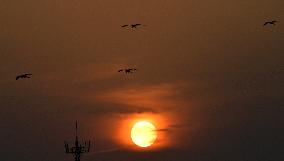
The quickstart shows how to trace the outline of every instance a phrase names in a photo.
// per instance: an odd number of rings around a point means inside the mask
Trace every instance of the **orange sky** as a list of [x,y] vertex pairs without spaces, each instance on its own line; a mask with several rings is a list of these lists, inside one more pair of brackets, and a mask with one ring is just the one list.
[[[84,161],[163,161],[167,160],[186,161],[229,161],[264,161],[281,160],[283,144],[280,140],[283,135],[283,67],[284,53],[283,0],[258,0],[244,1],[230,0],[204,1],[190,0],[41,0],[2,0],[0,7],[0,102],[1,109],[0,118],[0,136],[2,140],[2,159],[10,161],[50,161],[65,161],[73,159],[64,154],[64,140],[74,140],[74,121],[79,120],[79,138],[90,138],[96,141],[95,150],[103,152],[82,156]],[[158,129],[158,141],[147,151],[138,151],[130,140],[130,128],[134,121],[142,119],[150,120]],[[141,23],[147,25],[135,30],[124,29],[119,26],[132,23]],[[138,68],[134,74],[127,75],[117,72],[118,68]],[[24,73],[33,73],[32,79],[15,81],[15,76]],[[263,22],[274,19],[279,21],[276,26],[263,27]]]

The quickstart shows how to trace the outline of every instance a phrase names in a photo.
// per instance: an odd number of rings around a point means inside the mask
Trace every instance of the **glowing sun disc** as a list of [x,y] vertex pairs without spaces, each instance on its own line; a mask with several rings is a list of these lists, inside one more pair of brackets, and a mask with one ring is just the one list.
[[131,138],[133,142],[137,145],[141,147],[147,147],[152,145],[155,141],[157,137],[157,134],[155,126],[151,123],[146,121],[142,121],[138,122],[132,127],[131,132]]

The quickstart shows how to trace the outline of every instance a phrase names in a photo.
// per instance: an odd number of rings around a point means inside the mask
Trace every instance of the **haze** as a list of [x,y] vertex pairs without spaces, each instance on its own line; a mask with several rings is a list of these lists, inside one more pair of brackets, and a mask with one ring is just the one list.
[[[83,156],[81,161],[163,161],[167,160],[188,161],[276,161],[283,160],[284,113],[283,109],[284,29],[284,0],[216,0],[174,0],[79,0],[0,0],[0,99],[1,111],[0,116],[1,160],[12,161],[72,161],[72,157],[65,154],[63,140],[74,140],[75,119],[79,121],[79,138],[90,138],[96,140],[95,151],[106,151],[102,153],[94,153]],[[117,134],[126,119],[142,117],[144,114],[158,119],[159,136],[163,136],[157,143],[158,149],[146,151],[138,151],[126,148]],[[133,67],[139,69],[136,73],[127,76],[117,72],[119,68]],[[121,29],[120,25],[139,23],[148,25],[134,30]],[[15,81],[16,74],[33,73],[32,79]],[[276,26],[263,27],[263,23],[270,20],[280,21]]]

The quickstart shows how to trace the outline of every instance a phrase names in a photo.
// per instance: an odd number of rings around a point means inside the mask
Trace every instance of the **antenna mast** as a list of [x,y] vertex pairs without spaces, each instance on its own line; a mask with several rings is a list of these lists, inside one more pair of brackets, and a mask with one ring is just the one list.
[[78,128],[77,121],[76,122],[76,136],[74,144],[74,146],[69,148],[69,144],[67,142],[63,142],[65,143],[65,148],[66,154],[73,154],[75,161],[80,161],[80,158],[83,153],[88,153],[90,150],[91,145],[91,141],[90,140],[86,141],[85,142],[81,144],[78,140],[78,137],[77,132]]

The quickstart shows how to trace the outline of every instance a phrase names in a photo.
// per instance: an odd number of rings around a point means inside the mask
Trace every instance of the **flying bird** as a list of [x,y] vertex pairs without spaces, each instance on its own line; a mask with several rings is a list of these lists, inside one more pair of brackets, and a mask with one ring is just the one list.
[[127,69],[121,69],[117,71],[119,72],[123,72],[123,70],[126,74],[130,73],[128,74],[132,73],[138,69],[133,68],[129,68]]
[[[133,29],[135,29],[139,27],[137,26],[142,26],[142,25],[143,24],[136,23],[138,24],[132,24],[126,25],[128,24],[120,26],[123,28],[129,27]],[[143,25],[144,26],[145,26],[147,25]]]
[[276,22],[279,22],[274,20],[272,21],[268,21],[263,24],[263,26],[265,26],[269,24],[274,25],[276,25]]
[[32,78],[29,76],[33,74],[24,74],[16,76],[16,80],[20,79],[21,78]]
[[131,24],[131,28],[136,28],[141,25],[143,24]]

